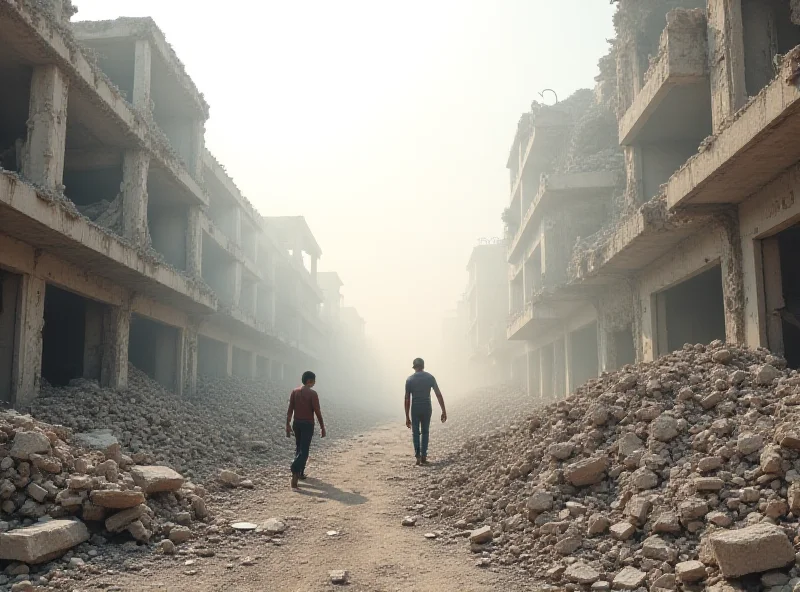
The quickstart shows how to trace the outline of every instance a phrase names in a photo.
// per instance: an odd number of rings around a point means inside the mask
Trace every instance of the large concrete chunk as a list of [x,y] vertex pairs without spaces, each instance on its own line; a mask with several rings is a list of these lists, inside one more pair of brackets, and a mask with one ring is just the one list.
[[177,472],[167,467],[161,466],[134,466],[130,471],[136,485],[141,488],[147,495],[162,492],[173,492],[179,490],[185,482],[184,478]]
[[97,429],[92,431],[75,434],[72,439],[74,443],[85,448],[103,451],[111,445],[118,444],[118,440],[112,433],[111,429]]
[[565,469],[564,476],[569,483],[577,487],[591,485],[601,481],[608,466],[608,460],[605,456],[581,460],[571,464]]
[[50,454],[51,450],[51,446],[49,438],[43,433],[34,431],[20,431],[15,435],[10,452],[10,456],[18,460],[29,460],[31,454]]
[[82,522],[69,520],[52,520],[46,522],[0,534],[0,559],[7,561],[18,561],[30,564],[38,564],[47,562],[60,556],[72,548],[90,539],[89,531]]
[[709,542],[715,558],[724,577],[735,578],[754,573],[759,573],[785,567],[795,561],[795,551],[785,532],[779,527],[769,524],[758,524],[743,529],[717,532],[710,536]]

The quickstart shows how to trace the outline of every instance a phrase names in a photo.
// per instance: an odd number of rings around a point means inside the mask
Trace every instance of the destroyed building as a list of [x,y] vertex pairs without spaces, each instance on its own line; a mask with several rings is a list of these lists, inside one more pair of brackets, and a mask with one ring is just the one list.
[[329,345],[327,328],[319,313],[322,297],[316,274],[321,250],[303,217],[264,217],[256,211],[204,144],[204,125],[210,109],[155,23],[150,18],[126,18],[101,22],[70,22],[74,10],[69,0],[0,2],[0,168],[0,403],[23,407],[35,397],[43,381],[60,386],[76,378],[96,379],[105,387],[125,388],[129,362],[177,393],[193,394],[198,374],[269,378],[277,382],[296,382],[301,372],[316,363]]
[[467,313],[465,332],[467,337],[468,365],[468,378],[471,384],[478,386],[495,384],[509,374],[512,352],[516,344],[507,340],[505,334],[508,305],[508,276],[504,263],[506,255],[506,246],[502,239],[483,239],[473,249],[467,265],[468,282],[465,294]]
[[514,359],[514,374],[534,396],[558,399],[595,375],[637,361],[652,360],[685,344],[719,340],[751,347],[763,346],[784,355],[792,368],[800,366],[800,303],[796,264],[799,246],[800,202],[796,198],[800,152],[793,131],[800,118],[800,13],[790,0],[620,0],[615,18],[616,35],[609,54],[601,60],[596,92],[582,91],[551,107],[537,104],[521,118],[508,162],[511,178],[510,205],[503,218],[507,226],[510,304],[507,339],[524,343],[525,353]]

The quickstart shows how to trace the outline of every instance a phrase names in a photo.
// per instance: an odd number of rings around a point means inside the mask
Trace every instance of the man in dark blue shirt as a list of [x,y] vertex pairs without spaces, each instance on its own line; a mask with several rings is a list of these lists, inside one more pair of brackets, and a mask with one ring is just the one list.
[[442,394],[434,377],[424,370],[424,359],[416,358],[413,362],[414,373],[406,379],[405,394],[405,411],[407,428],[412,429],[414,447],[417,465],[428,465],[427,455],[429,438],[429,428],[432,414],[431,391],[432,389],[435,393],[442,412],[441,417],[442,424],[447,421],[447,415]]

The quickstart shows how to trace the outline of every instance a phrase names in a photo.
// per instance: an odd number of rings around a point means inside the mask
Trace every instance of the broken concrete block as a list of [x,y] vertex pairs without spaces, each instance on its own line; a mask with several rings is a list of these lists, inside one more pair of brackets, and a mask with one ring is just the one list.
[[98,429],[76,434],[72,438],[73,443],[88,449],[104,451],[111,445],[118,444],[118,440],[113,435],[110,429]]
[[775,525],[763,523],[737,530],[716,532],[710,536],[709,541],[716,561],[724,578],[735,578],[754,573],[759,573],[784,567],[795,562],[795,551],[785,532]]
[[102,490],[93,490],[90,495],[90,499],[92,503],[98,506],[110,509],[125,509],[134,507],[144,503],[145,497],[142,492],[132,491]]
[[33,431],[21,431],[17,432],[13,440],[11,449],[9,454],[13,458],[19,460],[29,460],[31,454],[40,454],[49,455],[51,451],[51,444],[49,439],[44,433]]
[[38,564],[47,562],[60,556],[72,548],[90,539],[89,531],[82,522],[70,520],[51,520],[46,522],[0,534],[0,559],[7,561],[18,561],[30,564]]
[[493,538],[492,530],[489,526],[485,526],[471,532],[470,538],[470,542],[477,544],[485,544],[491,542]]
[[183,485],[185,481],[181,475],[168,467],[160,466],[135,466],[129,469],[135,484],[143,490],[145,494],[150,494],[162,492],[173,492],[179,490]]
[[146,512],[147,506],[143,504],[117,513],[107,518],[105,522],[105,526],[107,531],[114,533],[123,531],[126,527],[136,520],[137,520]]
[[595,457],[593,458],[581,460],[571,464],[564,469],[564,477],[569,483],[577,487],[592,485],[601,481],[608,466],[608,459],[605,457]]

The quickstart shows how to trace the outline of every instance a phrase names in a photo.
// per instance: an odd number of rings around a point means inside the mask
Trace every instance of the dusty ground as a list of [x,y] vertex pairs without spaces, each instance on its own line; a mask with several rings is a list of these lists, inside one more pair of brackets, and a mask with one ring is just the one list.
[[[289,529],[276,543],[263,534],[252,533],[199,539],[181,546],[182,555],[167,557],[142,549],[142,554],[128,555],[125,563],[105,566],[114,570],[75,583],[74,590],[190,590],[194,592],[224,590],[259,590],[305,592],[340,588],[355,591],[478,591],[523,589],[514,574],[478,568],[465,538],[444,534],[434,541],[423,536],[438,527],[421,517],[416,528],[401,527],[401,517],[419,512],[413,507],[421,501],[407,495],[410,484],[438,467],[414,468],[409,432],[401,425],[381,428],[339,444],[315,456],[313,446],[308,480],[299,493],[288,489],[288,472],[250,491],[239,490],[210,498],[210,507],[226,518],[257,523],[276,517],[288,520]],[[329,582],[329,571],[346,568],[350,574],[350,585],[338,588]],[[437,433],[433,431],[431,449],[435,451]]]

